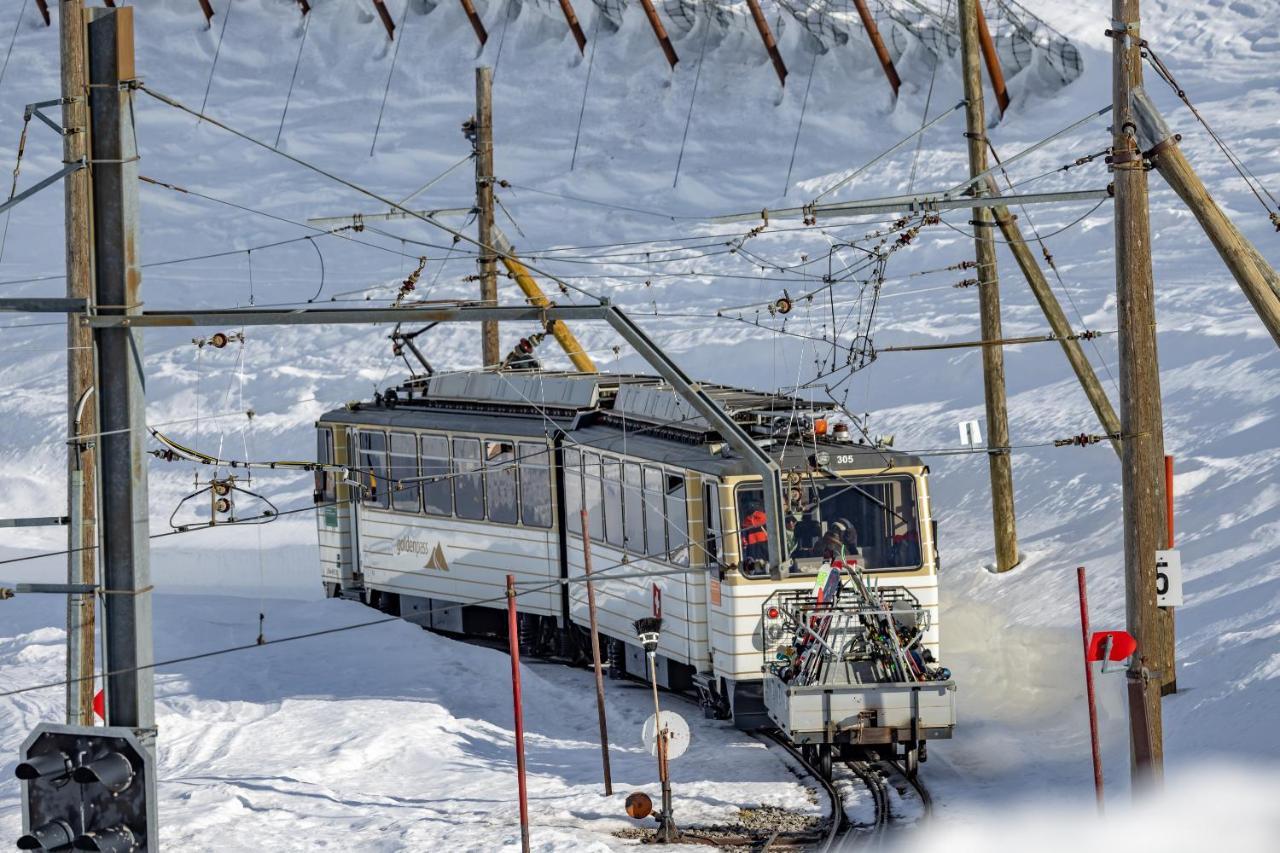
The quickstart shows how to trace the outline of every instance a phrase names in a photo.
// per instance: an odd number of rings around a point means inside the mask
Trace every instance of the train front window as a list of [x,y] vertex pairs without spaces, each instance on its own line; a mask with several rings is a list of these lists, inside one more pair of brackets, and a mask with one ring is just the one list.
[[[784,500],[788,510],[785,522],[785,535],[790,556],[801,568],[834,559],[856,559],[865,570],[890,571],[918,568],[921,564],[920,530],[914,479],[908,475],[875,478],[803,479],[789,488]],[[735,490],[741,528],[739,533],[745,557],[764,556],[756,552],[767,551],[767,535],[759,523],[763,514],[752,516],[764,506],[762,490],[758,485],[742,485]]]

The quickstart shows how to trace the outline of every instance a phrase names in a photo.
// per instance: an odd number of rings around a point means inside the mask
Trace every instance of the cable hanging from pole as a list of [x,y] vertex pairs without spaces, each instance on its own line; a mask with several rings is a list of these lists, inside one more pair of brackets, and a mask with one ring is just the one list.
[[224,18],[216,46],[215,51],[201,105],[200,112],[203,112],[207,103],[219,58],[221,49],[225,34],[231,15],[231,11],[233,7],[233,0],[227,0],[226,9],[224,13]]
[[275,139],[274,146],[279,146],[282,133],[299,69],[309,30],[311,18],[310,14],[304,14],[303,19],[302,32],[294,66],[288,88],[286,98]]
[[1175,94],[1189,109],[1249,188],[1251,192],[1267,212],[1269,219],[1276,229],[1280,232],[1280,203],[1255,174],[1246,166],[1242,160],[1208,122],[1192,102],[1166,65],[1144,39],[1140,41],[1143,54],[1157,75],[1172,89]]
[[404,40],[404,36],[410,4],[406,1],[400,24],[401,37],[396,39],[391,62],[384,90],[373,137],[370,148],[369,157],[373,156],[379,134],[384,112],[392,81],[400,47]]

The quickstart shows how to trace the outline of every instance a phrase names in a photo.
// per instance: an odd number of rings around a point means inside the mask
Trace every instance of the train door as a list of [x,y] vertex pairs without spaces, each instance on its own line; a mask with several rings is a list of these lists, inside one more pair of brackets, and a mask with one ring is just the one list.
[[[317,509],[317,541],[323,581],[328,595],[335,596],[358,585],[354,574],[352,532],[353,524],[348,500],[349,487],[342,482],[338,471],[330,468],[315,471],[314,503]],[[317,431],[317,462],[326,466],[347,466],[345,433],[327,425],[320,425]]]
[[686,575],[687,591],[686,599],[694,610],[689,616],[690,634],[690,658],[700,671],[711,670],[710,643],[709,606],[713,592],[718,595],[719,574],[720,530],[718,488],[716,482],[708,479],[696,480],[691,479],[689,508],[691,541],[694,561],[693,565],[702,567],[703,571]]
[[363,577],[361,553],[361,518],[362,496],[359,487],[350,484],[362,482],[357,470],[360,461],[358,457],[356,431],[348,428],[345,433],[345,463],[350,472],[348,476],[348,483],[345,487],[346,501],[339,506],[344,506],[347,510],[349,522],[349,559],[345,564],[344,586],[361,592],[363,585]]

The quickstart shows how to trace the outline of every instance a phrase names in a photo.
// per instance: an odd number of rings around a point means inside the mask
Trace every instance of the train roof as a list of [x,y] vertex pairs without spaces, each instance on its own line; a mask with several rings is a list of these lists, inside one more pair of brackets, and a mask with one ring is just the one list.
[[[638,374],[589,374],[538,370],[460,372],[416,378],[376,395],[372,402],[355,402],[323,414],[321,422],[541,438],[559,431],[583,446],[641,457],[722,476],[753,473],[746,461],[732,451],[717,432],[662,378]],[[811,426],[818,418],[833,418],[843,424],[849,418],[835,410],[797,397],[705,383],[700,387],[787,469],[805,466],[809,455],[818,450],[856,458],[840,461],[839,468],[915,467],[923,464],[919,458],[858,442],[833,440],[831,436],[815,436]]]

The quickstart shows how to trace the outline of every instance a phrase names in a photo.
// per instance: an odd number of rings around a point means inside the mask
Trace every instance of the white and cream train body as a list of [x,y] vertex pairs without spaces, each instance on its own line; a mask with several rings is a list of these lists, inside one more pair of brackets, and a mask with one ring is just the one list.
[[787,490],[789,567],[771,575],[763,559],[765,531],[751,520],[761,496],[760,478],[664,382],[648,376],[478,372],[414,380],[374,400],[326,413],[317,423],[319,460],[349,469],[349,481],[330,471],[317,475],[318,530],[323,579],[328,595],[352,597],[433,629],[457,634],[506,636],[506,575],[515,575],[521,641],[530,652],[576,656],[589,648],[582,512],[585,508],[599,627],[613,673],[646,674],[633,623],[644,616],[663,618],[657,670],[660,685],[679,690],[697,689],[707,711],[748,727],[767,724],[761,699],[762,666],[780,640],[762,634],[762,605],[778,589],[812,588],[818,566],[834,547],[861,564],[870,583],[907,587],[930,616],[924,644],[938,657],[936,525],[932,522],[927,468],[915,457],[838,439],[805,401],[724,387],[702,386],[779,462]]

